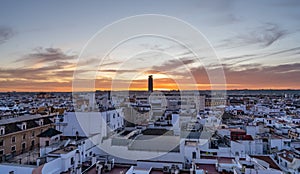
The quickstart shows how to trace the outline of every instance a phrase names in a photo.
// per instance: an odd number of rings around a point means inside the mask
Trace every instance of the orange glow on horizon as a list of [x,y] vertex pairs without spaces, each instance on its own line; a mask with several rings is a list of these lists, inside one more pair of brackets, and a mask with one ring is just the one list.
[[[9,92],[13,91],[20,92],[62,92],[83,91],[107,90],[118,91],[126,91],[130,90],[139,91],[148,91],[147,83],[147,79],[127,81],[125,80],[120,80],[110,81],[107,79],[96,79],[95,82],[95,88],[92,87],[88,88],[84,86],[85,82],[81,82],[83,85],[79,88],[72,89],[73,82],[72,80],[59,82],[61,81],[33,81],[19,80],[1,81],[0,92]],[[300,89],[298,84],[295,82],[291,84],[289,83],[276,83],[270,82],[251,84],[247,84],[247,81],[241,81],[241,83],[215,84],[210,84],[206,78],[198,80],[196,84],[189,84],[182,82],[176,82],[176,80],[169,78],[154,78],[154,90],[218,90],[238,90],[247,89],[251,90],[270,89],[278,90],[293,89]],[[231,81],[233,80],[227,77],[227,81]],[[248,80],[247,78],[244,79]]]
[[[34,87],[30,88],[23,88],[23,86],[19,87],[11,88],[10,89],[4,88],[0,88],[0,92],[10,92],[14,91],[19,92],[71,92],[73,91],[71,86],[61,87],[51,87],[47,86],[35,88]],[[296,90],[300,89],[294,86],[285,86],[281,87],[275,86],[248,86],[233,84],[226,84],[226,86],[225,90],[242,90],[246,89],[249,90],[266,90],[270,89],[277,90],[283,90],[292,89]],[[161,90],[196,90],[194,89],[185,88],[183,89],[179,89],[177,85],[167,84],[156,84],[154,88],[154,90],[158,91]],[[114,89],[116,91],[126,91],[130,90],[135,91],[146,91],[148,90],[147,86],[141,87],[135,87],[134,85],[129,88],[130,89],[126,88]],[[211,84],[199,84],[197,90],[211,90]],[[104,91],[109,90],[113,90],[109,87],[99,88],[97,87],[93,89],[82,89],[77,91],[89,91],[100,90]],[[215,90],[224,90],[224,88],[215,88]]]

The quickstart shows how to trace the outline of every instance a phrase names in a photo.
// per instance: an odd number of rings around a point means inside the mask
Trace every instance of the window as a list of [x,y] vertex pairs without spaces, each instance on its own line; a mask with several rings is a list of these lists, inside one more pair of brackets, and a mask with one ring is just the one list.
[[32,132],[32,137],[36,136],[35,135],[35,132],[33,130]]
[[3,146],[4,144],[4,140],[0,140],[0,146]]
[[27,139],[26,138],[26,134],[23,134],[23,140]]
[[22,126],[22,130],[25,130],[26,129],[26,125],[25,124]]
[[0,150],[0,155],[3,155],[4,154],[4,150]]
[[49,141],[46,141],[45,144],[45,146],[49,146]]
[[11,138],[12,143],[15,143],[16,139],[14,136]]
[[110,121],[110,114],[107,114],[106,117],[106,122],[109,123]]
[[26,146],[26,144],[24,143],[22,143],[22,150],[25,150]]
[[113,115],[113,118],[115,118],[115,112]]
[[4,130],[3,127],[0,131],[0,135],[4,135]]
[[12,146],[11,149],[12,152],[15,152],[16,150],[16,146]]
[[196,159],[196,152],[193,152],[192,154],[192,158],[195,159]]
[[33,139],[31,142],[31,146],[32,148],[35,144],[35,141]]
[[73,156],[70,160],[71,165],[75,164],[74,163],[74,158]]

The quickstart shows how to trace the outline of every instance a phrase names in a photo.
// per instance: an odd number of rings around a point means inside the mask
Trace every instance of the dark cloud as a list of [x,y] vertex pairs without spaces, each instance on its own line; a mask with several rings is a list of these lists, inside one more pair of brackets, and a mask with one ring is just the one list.
[[36,48],[33,53],[28,54],[17,60],[17,62],[24,61],[22,62],[35,63],[49,63],[59,61],[66,61],[73,60],[78,56],[76,55],[68,55],[65,53],[59,48],[44,48],[38,47],[40,48]]
[[[264,66],[260,64],[249,64],[241,65],[238,67],[231,67],[226,65],[225,64],[223,68],[225,75],[226,80],[228,85],[236,84],[236,88],[284,88],[299,89],[300,83],[299,79],[300,73],[300,63],[289,64],[285,64],[274,66]],[[210,84],[208,73],[204,67],[199,67],[191,69],[192,74],[196,80],[200,84]]]
[[197,59],[193,58],[178,58],[180,59],[175,59],[169,60],[164,63],[161,65],[153,66],[152,69],[154,70],[161,71],[165,71],[174,70],[180,67],[185,66],[186,66],[193,63],[197,61]]
[[276,51],[266,55],[267,56],[272,56],[281,54],[293,52],[298,51],[300,50],[300,47],[296,47],[292,48],[279,51]]
[[11,28],[3,26],[0,26],[0,44],[2,44],[6,42],[13,37],[15,33]]
[[123,63],[122,61],[110,61],[112,62],[103,63],[99,66],[102,66],[100,68],[105,66],[116,65]]
[[288,34],[290,34],[285,30],[281,29],[278,25],[269,23],[268,23],[263,26],[255,29],[244,34],[240,34],[232,38],[226,39],[222,41],[221,45],[218,46],[221,47],[225,47],[234,48],[244,46],[253,45],[257,45],[263,48],[267,47],[271,45],[278,40],[283,38],[284,37]]
[[[25,66],[16,68],[0,68],[0,78],[5,79],[21,79],[31,81],[29,82],[36,81],[47,81],[45,80],[54,81],[69,79],[73,78],[73,70],[76,64],[71,61],[77,56],[73,55],[68,55],[64,53],[61,49],[57,48],[37,48],[33,52],[23,56],[22,58],[17,60],[17,62],[24,62]],[[77,73],[81,73],[84,70],[78,70]]]
[[279,39],[283,37],[287,34],[288,34],[286,30],[282,30],[276,25],[271,24],[271,25],[270,29],[269,27],[265,29],[265,34],[264,32],[261,36],[259,33],[256,33],[256,38],[254,37],[253,41],[256,42],[260,43],[264,46],[266,47],[269,46]]
[[245,55],[236,56],[228,57],[223,57],[223,59],[227,61],[236,60],[245,59],[246,58],[258,56],[255,54],[247,54]]
[[84,59],[80,60],[80,63],[79,61],[78,66],[96,66],[94,67],[100,66],[100,68],[107,66],[113,65],[117,65],[122,63],[123,62],[119,61],[106,60],[102,62],[101,58],[90,58],[88,59]]
[[64,70],[63,66],[59,65],[58,66],[54,65],[56,66],[49,66],[38,68],[27,68],[7,69],[1,68],[0,71],[0,78],[11,79],[22,79],[31,81],[34,80],[58,80],[63,79],[72,78],[73,74],[73,71],[68,70]]
[[[226,65],[231,65],[233,66],[242,63],[252,60],[256,59],[269,57],[277,55],[286,56],[294,55],[298,55],[299,53],[300,47],[293,47],[295,48],[291,48],[278,51],[273,51],[270,53],[252,54],[248,54],[236,56],[228,57],[224,57],[223,56],[222,61],[223,59]],[[231,63],[228,63],[229,62]]]
[[98,72],[102,72],[115,73],[121,73],[119,74],[125,73],[138,72],[138,70],[133,70],[127,69],[129,70],[123,69],[101,69],[103,70],[98,70]]
[[292,64],[285,64],[274,66],[267,66],[263,67],[262,71],[263,70],[267,72],[273,72],[279,74],[293,72],[298,72],[299,74],[297,75],[300,75],[300,67],[300,63],[296,63]]
[[237,71],[230,69],[226,69],[227,84],[228,83],[239,84],[247,88],[254,88],[252,87],[259,88],[296,88],[298,89],[300,85],[298,79],[300,74],[299,67],[300,69],[300,64],[284,64],[286,65],[270,66],[258,66],[238,71]]
[[156,70],[151,70],[153,69],[149,70],[148,70],[143,73],[147,74],[166,74],[166,73]]

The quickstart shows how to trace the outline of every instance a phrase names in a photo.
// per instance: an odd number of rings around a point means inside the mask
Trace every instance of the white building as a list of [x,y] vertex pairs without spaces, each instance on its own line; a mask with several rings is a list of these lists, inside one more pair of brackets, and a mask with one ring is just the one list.
[[113,110],[109,110],[101,112],[66,112],[62,119],[56,120],[56,129],[62,132],[64,136],[88,136],[96,134],[101,134],[102,137],[105,137],[109,135],[109,133],[122,128],[124,127],[124,114],[122,110],[123,109],[117,109]]

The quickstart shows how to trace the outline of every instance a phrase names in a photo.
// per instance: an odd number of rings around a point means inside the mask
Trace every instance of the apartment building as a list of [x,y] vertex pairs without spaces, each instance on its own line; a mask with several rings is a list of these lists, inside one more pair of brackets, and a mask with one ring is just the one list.
[[39,146],[39,138],[36,136],[45,130],[51,127],[53,122],[52,120],[54,116],[52,115],[43,116],[41,115],[26,115],[3,120],[1,120],[0,127],[0,161],[5,161],[10,159],[17,155],[18,155]]

